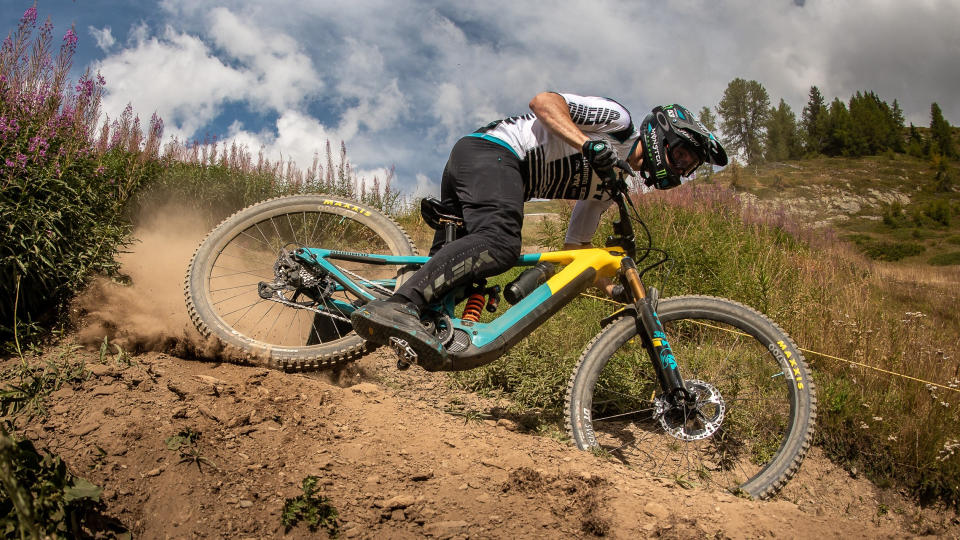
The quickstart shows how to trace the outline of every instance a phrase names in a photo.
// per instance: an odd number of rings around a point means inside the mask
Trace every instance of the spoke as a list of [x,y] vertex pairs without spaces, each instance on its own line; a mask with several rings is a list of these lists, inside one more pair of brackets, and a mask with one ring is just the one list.
[[653,407],[648,409],[641,409],[633,411],[607,416],[602,417],[593,419],[594,422],[601,421],[609,420],[615,418],[619,418],[638,414],[646,412],[654,411]]
[[[272,217],[268,220],[276,233],[276,237],[279,241],[283,241],[282,236],[275,222],[274,217]],[[286,243],[283,244],[286,245]]]
[[210,280],[219,279],[241,275],[248,275],[259,278],[263,279],[265,277],[261,274],[253,273],[253,270],[249,271],[244,271],[236,269],[228,268],[221,268],[223,269],[232,271],[233,273],[217,275],[212,275],[211,272]]
[[297,235],[295,230],[294,229],[291,218],[289,213],[284,216],[287,218],[288,225],[291,231],[292,235],[293,242],[298,245],[300,245],[299,241],[297,239]]
[[256,282],[229,287],[220,288],[216,289],[210,289],[210,293],[225,291],[240,288],[246,288],[251,287],[260,283],[260,281]]
[[[264,241],[264,244],[270,249],[277,249],[273,246],[271,246],[269,241],[264,233],[260,227],[260,224],[268,220],[264,220],[264,221],[254,224],[254,226],[260,234]],[[271,220],[272,222],[272,218],[268,218]]]
[[250,291],[244,291],[232,296],[228,297],[212,303],[215,306],[221,303],[246,295],[250,293]]
[[322,214],[318,214],[317,218],[315,221],[314,229],[311,232],[310,236],[308,238],[309,243],[310,241],[311,247],[314,242],[315,234],[321,220]]
[[262,302],[263,300],[258,297],[258,300],[252,304],[246,305],[248,306],[243,306],[227,313],[222,314],[221,317],[225,317],[232,314],[249,307],[250,308]]
[[263,301],[262,299],[258,299],[258,301],[253,304],[251,304],[245,313],[238,319],[232,324],[235,325],[239,323],[255,306],[259,304]]
[[[271,303],[269,307],[260,318],[253,326],[254,329],[259,328],[260,324],[263,320],[278,304]],[[254,330],[254,336],[256,336],[256,330]]]

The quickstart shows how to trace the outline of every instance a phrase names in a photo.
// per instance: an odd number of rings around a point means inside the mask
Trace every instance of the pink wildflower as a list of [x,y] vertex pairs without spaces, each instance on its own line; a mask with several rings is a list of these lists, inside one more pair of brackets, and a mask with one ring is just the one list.
[[34,25],[36,21],[37,17],[37,11],[35,6],[27,9],[21,18],[20,23],[21,27],[29,25]]
[[66,32],[64,36],[63,41],[67,43],[71,46],[77,44],[78,38],[73,29],[73,27]]

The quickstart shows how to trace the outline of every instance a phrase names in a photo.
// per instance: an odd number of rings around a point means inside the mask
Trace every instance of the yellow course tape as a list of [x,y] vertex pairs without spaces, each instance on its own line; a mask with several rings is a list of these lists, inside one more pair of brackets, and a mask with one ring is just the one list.
[[[960,393],[960,389],[895,372],[881,368],[815,351],[798,347],[800,351],[807,354],[811,354],[861,367],[872,370],[921,383],[954,392]],[[727,332],[742,335],[748,335],[741,332],[715,326],[709,324],[696,321],[691,321],[697,324],[721,330]],[[587,294],[581,292],[581,296],[593,299],[607,302],[622,306],[623,304],[610,299]]]

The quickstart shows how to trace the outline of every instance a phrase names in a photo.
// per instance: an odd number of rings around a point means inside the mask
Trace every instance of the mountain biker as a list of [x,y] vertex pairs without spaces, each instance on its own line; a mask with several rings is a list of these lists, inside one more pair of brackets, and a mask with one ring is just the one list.
[[725,152],[717,138],[680,105],[657,106],[636,128],[627,109],[612,99],[543,91],[528,104],[532,113],[495,121],[460,139],[453,147],[441,179],[441,202],[463,216],[466,234],[443,246],[443,232],[437,232],[429,261],[400,286],[389,299],[367,303],[351,315],[351,322],[360,337],[385,346],[393,337],[405,341],[420,357],[443,361],[446,355],[443,345],[420,323],[420,310],[453,289],[498,274],[512,267],[520,254],[524,201],[534,198],[577,200],[565,241],[567,248],[588,247],[604,210],[610,205],[610,197],[603,189],[603,178],[622,156],[633,170],[639,171],[646,184],[660,190],[673,188],[705,162],[723,166],[728,162]]

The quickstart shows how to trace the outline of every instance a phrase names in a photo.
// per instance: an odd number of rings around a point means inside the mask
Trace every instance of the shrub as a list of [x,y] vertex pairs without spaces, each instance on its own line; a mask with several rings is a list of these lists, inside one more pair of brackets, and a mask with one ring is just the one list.
[[960,252],[950,252],[936,255],[930,258],[927,262],[931,265],[937,266],[956,265],[960,265]]
[[952,212],[948,201],[943,199],[936,199],[924,206],[922,210],[923,214],[928,217],[937,224],[947,227],[950,225]]
[[124,245],[129,226],[122,220],[126,202],[143,181],[158,171],[155,158],[163,123],[155,116],[146,140],[129,106],[119,120],[103,128],[100,144],[94,144],[92,134],[99,116],[99,103],[105,80],[86,72],[73,88],[66,81],[78,39],[72,29],[67,31],[55,58],[51,52],[53,26],[47,19],[34,37],[37,10],[29,8],[15,31],[7,38],[0,53],[0,222],[4,228],[0,243],[0,339],[6,341],[12,333],[15,318],[31,323],[49,320],[63,300],[80,287],[92,272],[110,273],[116,271],[115,254]]
[[85,479],[71,474],[59,457],[37,451],[29,440],[19,440],[2,431],[0,435],[0,485],[3,489],[0,493],[0,525],[6,538],[16,538],[15,531],[22,538],[75,538],[86,537],[85,530],[90,531],[88,519],[95,521],[97,517],[95,510],[102,505],[99,500],[101,489]]

